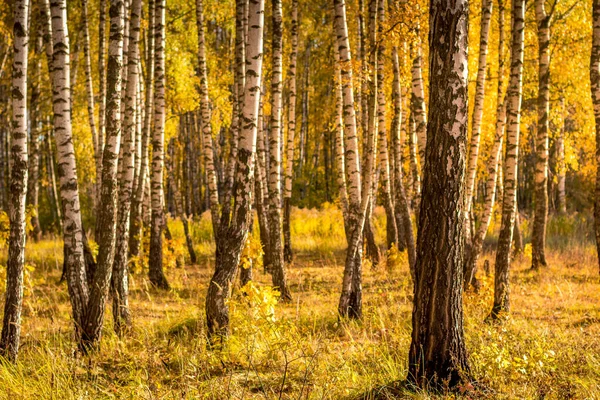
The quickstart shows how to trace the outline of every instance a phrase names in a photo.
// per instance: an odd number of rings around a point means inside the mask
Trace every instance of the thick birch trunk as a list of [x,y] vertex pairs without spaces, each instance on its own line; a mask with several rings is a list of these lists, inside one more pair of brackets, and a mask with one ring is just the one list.
[[432,0],[430,10],[430,79],[429,120],[424,168],[423,190],[419,220],[413,315],[412,313],[412,340],[409,353],[409,365],[408,380],[422,388],[456,387],[466,380],[470,371],[464,337],[462,304],[464,241],[464,185],[468,120],[468,0],[461,0],[451,3],[441,0]]

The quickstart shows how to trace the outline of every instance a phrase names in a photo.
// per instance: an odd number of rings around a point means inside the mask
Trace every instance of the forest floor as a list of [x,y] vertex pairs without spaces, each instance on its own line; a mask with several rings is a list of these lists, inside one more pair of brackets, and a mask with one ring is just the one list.
[[[412,291],[405,253],[392,253],[392,261],[375,269],[367,262],[364,266],[364,318],[359,322],[339,322],[336,312],[342,274],[345,243],[338,210],[330,207],[322,211],[295,210],[293,232],[296,257],[287,274],[294,301],[281,305],[269,287],[270,279],[257,264],[254,272],[255,284],[244,290],[245,296],[237,288],[230,303],[232,335],[224,349],[208,350],[205,337],[204,298],[213,267],[209,225],[205,220],[194,224],[193,232],[200,263],[177,268],[167,259],[167,275],[173,288],[169,291],[152,290],[142,270],[134,271],[130,278],[133,331],[121,340],[112,331],[112,312],[108,306],[101,349],[89,358],[75,354],[66,284],[59,284],[62,259],[62,242],[50,239],[28,244],[21,350],[17,365],[0,365],[0,399],[342,399],[433,398],[424,393],[411,391],[402,385],[407,373],[407,360],[411,329]],[[484,323],[493,300],[493,278],[480,271],[482,287],[478,294],[468,293],[464,296],[465,330],[472,374],[486,390],[475,393],[464,387],[465,395],[440,393],[434,398],[551,399],[600,399],[600,281],[594,246],[588,240],[548,249],[549,267],[536,272],[530,270],[527,251],[513,262],[511,273],[511,315],[497,324]],[[184,254],[180,223],[169,222],[175,237],[174,253]],[[378,232],[383,232],[380,211],[375,221]],[[560,243],[550,232],[549,243]],[[3,250],[0,264],[4,266],[6,254]]]

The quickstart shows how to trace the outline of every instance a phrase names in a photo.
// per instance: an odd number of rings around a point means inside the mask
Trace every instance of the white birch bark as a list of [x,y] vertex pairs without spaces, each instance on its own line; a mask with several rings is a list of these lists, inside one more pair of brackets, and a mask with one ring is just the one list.
[[[425,151],[427,140],[427,114],[425,100],[424,88],[422,72],[422,45],[420,39],[416,45],[415,54],[411,70],[412,82],[411,111],[415,125],[420,163],[421,170],[424,170]],[[417,36],[419,31],[417,27]]]
[[[598,254],[600,254],[600,0],[593,0],[593,8],[592,15],[593,25],[592,44],[590,64],[591,95],[593,101],[596,135],[596,164],[597,162],[594,209],[595,231]],[[599,258],[599,266],[600,264],[600,256]]]
[[196,5],[198,32],[198,56],[200,83],[199,91],[200,95],[201,121],[201,127],[204,143],[203,156],[210,202],[210,207],[214,237],[218,241],[219,233],[219,221],[220,223],[218,182],[214,163],[214,158],[212,144],[212,132],[210,102],[208,94],[208,82],[206,60],[206,51],[204,27],[203,0],[197,0]]
[[[481,11],[481,20],[479,49],[478,68],[476,84],[476,89],[471,127],[471,135],[467,167],[466,194],[466,205],[465,209],[466,215],[466,220],[469,221],[478,163],[482,120],[484,105],[487,65],[488,42],[491,20],[493,4],[493,0],[482,0]],[[467,230],[470,225],[467,221]]]
[[151,236],[149,254],[149,278],[152,284],[159,288],[168,289],[169,285],[164,275],[162,261],[162,254],[163,212],[163,192],[164,148],[165,120],[166,116],[165,107],[165,85],[166,81],[165,58],[166,20],[165,10],[166,6],[166,0],[156,0],[155,7],[155,22],[154,26],[155,46],[155,80],[154,103],[154,127],[152,137],[152,167],[151,190]]
[[135,146],[138,123],[136,110],[138,105],[139,77],[139,50],[140,24],[142,9],[142,0],[133,0],[131,11],[128,65],[127,64],[128,74],[125,102],[125,111],[122,142],[121,175],[119,193],[119,206],[117,224],[117,238],[115,256],[113,267],[113,314],[115,331],[121,335],[131,324],[131,318],[129,310],[128,293],[128,252],[131,201],[135,171]]
[[27,92],[29,29],[29,0],[17,0],[14,4],[12,84],[12,129],[10,143],[10,153],[11,173],[9,181],[10,190],[9,194],[8,211],[10,223],[8,245],[8,253],[6,275],[6,288],[3,323],[0,341],[0,355],[12,362],[16,361],[19,349],[21,326],[21,314],[23,298],[23,276],[25,260],[26,224],[26,202],[28,171]]
[[291,203],[294,154],[295,149],[294,145],[296,129],[296,103],[297,95],[296,90],[297,82],[296,73],[298,42],[298,0],[292,0],[291,31],[291,46],[288,76],[288,92],[289,90],[288,107],[287,139],[286,150],[286,162],[284,174],[284,220],[283,224],[284,234],[284,257],[286,262],[291,262],[293,257],[291,242]]
[[103,154],[102,177],[97,228],[98,235],[97,239],[99,247],[97,261],[97,268],[91,281],[90,294],[85,317],[83,343],[85,347],[96,347],[100,339],[104,314],[112,272],[113,263],[115,255],[118,191],[117,182],[117,177],[119,154],[121,146],[121,84],[123,53],[123,35],[124,13],[122,0],[111,0],[110,7],[110,36],[108,50],[106,128],[106,139]]
[[512,33],[510,79],[507,93],[506,148],[504,176],[504,194],[502,212],[502,220],[496,256],[494,303],[491,313],[491,318],[497,318],[501,313],[509,310],[509,272],[511,251],[516,212],[517,178],[518,152],[522,95],[522,82],[524,39],[524,0],[512,0]]
[[538,36],[538,88],[537,109],[538,115],[536,145],[535,182],[535,205],[532,235],[532,268],[536,269],[547,264],[545,253],[548,206],[548,169],[549,147],[548,139],[549,129],[550,95],[550,27],[551,15],[546,13],[544,0],[536,0],[535,4]]
[[282,54],[283,50],[282,31],[282,9],[281,0],[272,0],[273,10],[272,34],[273,58],[271,81],[271,120],[269,136],[269,172],[268,177],[270,245],[273,285],[281,294],[280,300],[291,301],[291,293],[287,284],[283,255],[283,250],[281,240],[282,232],[280,202],[281,196],[281,143],[282,131],[281,127],[282,119]]

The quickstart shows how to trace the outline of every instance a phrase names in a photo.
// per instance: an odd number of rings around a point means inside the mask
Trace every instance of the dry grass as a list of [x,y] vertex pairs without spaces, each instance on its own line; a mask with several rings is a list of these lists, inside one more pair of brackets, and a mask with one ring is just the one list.
[[[341,281],[344,240],[339,212],[331,207],[324,211],[302,210],[294,211],[294,244],[299,254],[288,274],[294,296],[293,304],[277,304],[268,286],[270,280],[257,267],[256,286],[244,297],[237,289],[231,302],[233,334],[226,348],[216,352],[206,349],[203,313],[205,290],[211,273],[209,226],[205,221],[193,227],[197,251],[202,255],[200,265],[168,269],[167,274],[174,289],[166,293],[151,289],[142,270],[131,276],[131,303],[135,329],[122,341],[113,334],[109,308],[101,351],[89,358],[75,357],[66,286],[58,284],[62,254],[60,242],[48,240],[28,246],[29,269],[27,273],[20,359],[16,365],[0,365],[0,398],[21,399],[182,399],[327,399],[380,398],[429,398],[426,393],[411,392],[397,383],[405,378],[411,327],[412,291],[404,256],[398,264],[373,270],[366,264],[364,274],[365,317],[361,322],[338,323],[336,308]],[[482,276],[483,288],[479,294],[465,294],[465,328],[473,375],[486,387],[485,396],[496,399],[536,398],[600,399],[600,288],[595,251],[591,245],[582,243],[549,253],[550,268],[531,273],[526,255],[514,262],[511,275],[512,315],[498,324],[482,323],[491,307],[493,278]],[[181,232],[179,224],[171,223],[178,249]],[[381,215],[377,215],[376,226],[381,227]]]

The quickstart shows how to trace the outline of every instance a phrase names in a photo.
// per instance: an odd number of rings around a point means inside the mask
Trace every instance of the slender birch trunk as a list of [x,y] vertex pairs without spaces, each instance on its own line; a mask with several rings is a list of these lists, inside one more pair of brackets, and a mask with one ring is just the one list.
[[26,224],[25,212],[26,208],[26,197],[28,173],[27,116],[27,84],[29,29],[29,0],[17,0],[14,5],[13,44],[12,93],[12,132],[10,144],[10,158],[11,168],[9,201],[8,205],[10,224],[6,278],[6,288],[3,323],[0,341],[0,355],[11,361],[16,361],[19,349],[21,325],[21,315],[23,296],[23,276],[25,260]]
[[597,164],[596,179],[594,208],[595,230],[598,254],[600,254],[600,0],[593,0],[593,29],[590,68],[591,94],[593,102],[596,133],[596,160]]
[[215,241],[220,241],[220,233],[219,224],[221,219],[219,213],[219,201],[218,182],[215,169],[212,145],[212,132],[210,102],[208,94],[208,84],[206,60],[205,34],[204,29],[203,0],[196,0],[196,7],[198,31],[198,54],[200,85],[199,89],[200,95],[201,119],[201,128],[204,141],[204,147],[203,156],[207,179],[207,188],[209,193],[211,217]]
[[139,54],[140,24],[142,9],[142,0],[133,0],[131,11],[128,65],[128,75],[125,102],[125,111],[122,142],[122,162],[119,192],[119,206],[117,224],[117,236],[112,282],[114,330],[121,335],[131,326],[131,319],[128,298],[128,266],[130,213],[135,166],[134,158],[135,150],[135,140],[137,128],[136,111],[139,86]]
[[378,4],[380,0],[371,0],[369,4],[369,39],[370,53],[368,68],[371,72],[371,76],[367,86],[368,92],[367,100],[368,108],[365,116],[367,117],[366,132],[363,132],[363,139],[365,143],[363,147],[363,163],[364,167],[362,184],[363,198],[368,194],[370,202],[367,207],[366,219],[364,224],[363,239],[365,246],[365,254],[372,264],[372,268],[377,268],[380,262],[381,255],[379,249],[375,241],[372,219],[372,212],[375,206],[378,170],[373,168],[376,164],[375,156],[377,150],[378,128],[378,120],[377,116],[378,110],[377,51],[377,22]]
[[141,247],[143,231],[144,217],[145,215],[143,211],[147,192],[146,189],[146,184],[149,174],[149,150],[150,138],[152,134],[152,123],[154,99],[154,67],[155,63],[154,50],[154,30],[155,0],[148,0],[148,19],[150,22],[148,28],[148,38],[147,49],[148,57],[146,61],[146,66],[144,118],[141,142],[140,167],[136,185],[136,191],[132,201],[131,212],[130,218],[131,222],[129,240],[129,245],[130,257],[139,256]]
[[[466,185],[466,198],[465,216],[467,235],[468,241],[471,236],[470,225],[471,227],[470,219],[479,155],[481,127],[484,105],[487,67],[488,40],[490,28],[493,5],[493,0],[482,0],[481,11],[481,20],[479,50],[478,66],[474,104],[471,127],[471,135],[468,158]],[[469,242],[466,246],[470,246]]]
[[99,246],[97,268],[93,276],[89,299],[85,317],[83,344],[85,348],[96,348],[100,340],[104,314],[112,273],[115,254],[118,192],[117,181],[118,162],[121,143],[121,83],[123,55],[123,38],[124,12],[122,0],[110,0],[110,36],[108,50],[107,86],[106,129],[106,140],[103,152],[102,179],[100,197],[100,203],[97,226],[99,235],[97,238]]
[[550,85],[550,22],[551,16],[546,13],[544,0],[536,0],[535,4],[538,36],[538,55],[539,77],[537,107],[538,115],[536,145],[535,186],[535,208],[532,235],[532,268],[537,269],[541,266],[547,266],[545,253],[548,206],[548,162],[549,152],[548,135],[549,131]]
[[163,180],[164,158],[165,110],[165,40],[166,36],[165,15],[166,0],[156,0],[154,35],[155,39],[155,81],[154,104],[154,127],[152,137],[152,169],[151,192],[151,205],[152,211],[150,232],[151,232],[149,255],[149,278],[151,283],[158,288],[168,289],[169,285],[163,271],[162,257],[163,215]]
[[512,0],[512,33],[510,79],[507,95],[506,148],[504,178],[504,191],[501,228],[499,236],[496,257],[494,291],[494,304],[490,316],[497,319],[501,312],[509,312],[509,274],[511,251],[514,227],[517,210],[516,201],[518,153],[522,94],[522,82],[524,39],[524,0]]
[[[335,65],[335,82],[336,104],[336,115],[335,127],[336,134],[335,143],[336,153],[335,151],[336,173],[336,177],[339,193],[340,202],[345,224],[348,220],[348,214],[349,206],[346,179],[345,157],[344,134],[343,96],[341,69],[339,54],[339,48],[334,45]],[[345,226],[345,230],[349,230],[349,227]]]
[[106,49],[107,45],[106,26],[106,16],[107,0],[100,0],[99,19],[98,60],[99,82],[99,113],[98,136],[98,141],[96,157],[96,192],[99,197],[102,179],[102,167],[103,163],[102,159],[103,153],[106,128],[106,93],[107,89],[106,76]]
[[272,19],[272,37],[273,57],[271,91],[271,120],[269,136],[269,177],[268,181],[270,248],[272,267],[272,275],[273,285],[281,294],[281,301],[291,301],[291,293],[287,284],[283,255],[283,250],[281,241],[282,233],[280,201],[281,197],[281,156],[280,147],[282,132],[281,126],[282,104],[282,55],[283,49],[282,34],[282,9],[281,0],[272,0]]
[[[91,62],[90,41],[88,17],[88,0],[82,0],[82,6],[83,40],[83,44],[85,67],[87,105],[88,117],[92,138],[93,147],[96,161],[100,157],[98,154],[100,150],[98,144],[98,134],[96,129],[95,116],[95,109],[93,83]],[[97,204],[99,195],[98,193],[94,193],[94,203]],[[99,176],[97,170],[95,175]]]
[[427,128],[427,143],[424,166],[423,190],[419,215],[417,253],[415,277],[414,304],[412,318],[412,339],[409,354],[409,370],[407,379],[420,388],[457,387],[468,379],[470,371],[464,336],[462,307],[464,236],[464,204],[466,149],[468,122],[468,0],[459,0],[453,3],[442,0],[432,0],[430,8],[430,64],[429,124]]
[[58,172],[63,215],[63,229],[65,253],[65,264],[69,294],[72,308],[77,340],[79,341],[84,324],[84,318],[89,296],[86,268],[84,255],[83,234],[80,207],[77,173],[73,143],[71,113],[71,99],[69,51],[69,39],[67,23],[67,6],[65,0],[54,0],[51,5],[51,16],[53,44],[52,77],[54,122],[54,132],[56,139],[58,163],[60,167]]
[[[35,56],[34,60],[35,76],[34,81],[31,86],[31,98],[29,107],[30,119],[30,138],[29,142],[27,196],[27,205],[31,207],[33,212],[31,216],[32,236],[35,241],[39,240],[41,236],[41,230],[39,220],[39,189],[40,149],[40,144],[39,140],[42,135],[42,123],[41,102],[42,78],[43,72],[41,55],[44,50],[42,24],[38,23],[38,28],[37,37],[35,43]],[[40,15],[42,23],[44,20],[44,14]]]
[[[138,85],[136,97],[136,109],[135,113],[136,121],[135,144],[134,165],[134,174],[132,190],[132,204],[133,204],[137,191],[137,187],[141,170],[143,123],[144,120],[143,109],[144,90],[143,85],[143,72],[141,64],[141,56],[139,48],[138,50]],[[130,217],[130,227],[132,223]],[[139,35],[143,35],[141,31]]]
[[267,133],[264,122],[264,111],[263,102],[264,96],[261,94],[259,102],[259,109],[257,133],[256,165],[255,170],[255,203],[259,225],[260,237],[264,249],[268,250],[263,252],[263,262],[264,272],[272,273],[272,262],[271,260],[272,252],[268,251],[271,247],[271,230],[269,229],[268,206],[265,202],[268,197],[267,162],[266,157],[266,140]]
[[[388,145],[386,125],[386,99],[385,90],[378,90],[377,94],[378,98],[378,106],[377,111],[379,135],[379,166],[382,178],[381,185],[384,198],[383,202],[386,214],[387,245],[389,249],[394,244],[399,246],[398,235],[398,230],[394,213],[394,202],[392,195],[390,172],[390,162],[388,152]],[[377,82],[385,82],[384,78],[385,50],[384,42],[380,41],[377,48]],[[378,0],[378,28],[379,38],[383,37],[384,26],[385,22],[385,9],[383,0]]]
[[62,207],[61,206],[57,188],[54,157],[53,147],[51,141],[52,140],[50,131],[52,129],[49,117],[46,125],[49,127],[49,132],[46,133],[45,140],[45,146],[47,157],[47,172],[49,184],[49,193],[52,203],[53,213],[56,219],[60,233],[63,231]]
[[[424,88],[422,72],[422,47],[420,40],[418,40],[411,70],[412,80],[411,111],[415,125],[420,163],[421,172],[425,167],[424,163],[425,159],[425,151],[427,140],[427,114],[425,100]],[[417,27],[417,36],[419,31]]]
[[556,166],[558,181],[558,210],[560,214],[565,214],[567,210],[566,203],[566,174],[565,151],[565,146],[564,142],[565,138],[565,114],[564,99],[561,98],[562,120],[562,124],[558,132],[558,136],[556,140]]
[[477,291],[480,285],[476,279],[477,263],[483,248],[483,243],[491,220],[496,194],[497,183],[499,171],[502,167],[500,162],[506,117],[506,99],[498,104],[496,126],[496,132],[493,146],[487,163],[488,177],[486,184],[486,193],[484,201],[484,208],[480,218],[480,224],[474,235],[465,266],[465,290],[468,290],[471,284]]
[[480,223],[479,228],[474,232],[471,244],[468,250],[467,261],[465,265],[465,290],[469,289],[472,284],[476,291],[479,286],[476,279],[477,263],[483,248],[483,244],[491,219],[495,201],[498,197],[496,191],[498,185],[498,181],[501,177],[502,165],[501,161],[502,149],[506,119],[506,106],[507,100],[504,96],[504,82],[505,60],[504,52],[505,42],[505,13],[504,0],[498,0],[498,27],[499,31],[498,54],[498,73],[497,96],[496,119],[494,143],[487,162],[487,178],[483,212],[481,214],[479,219]]
[[404,187],[402,163],[402,117],[403,113],[402,106],[402,96],[400,80],[400,70],[397,46],[394,46],[392,56],[394,77],[393,84],[394,110],[394,120],[392,126],[392,143],[394,150],[395,166],[394,177],[395,211],[397,224],[402,226],[404,234],[408,256],[411,275],[414,283],[414,271],[416,260],[416,253],[415,238],[408,199]]
[[291,31],[291,49],[288,76],[289,82],[288,91],[289,89],[288,108],[287,141],[286,150],[287,156],[285,170],[283,217],[284,247],[284,258],[285,262],[291,263],[293,259],[293,254],[291,242],[291,203],[294,154],[294,144],[296,128],[296,86],[297,84],[296,71],[298,44],[298,0],[292,0]]
[[[233,190],[234,203],[232,217],[229,225],[222,228],[222,241],[217,248],[215,266],[215,272],[210,282],[206,299],[206,309],[208,333],[212,343],[217,342],[219,337],[227,336],[229,325],[229,314],[226,302],[229,296],[233,280],[236,275],[240,257],[248,235],[248,231],[252,218],[251,208],[252,200],[252,183],[253,179],[260,91],[262,79],[263,40],[264,18],[264,0],[252,0],[249,4],[248,38],[246,52],[246,79],[244,92],[243,123],[239,139],[237,172]],[[197,5],[202,6],[202,0],[197,0]]]
[[[417,145],[418,139],[416,133],[416,125],[414,119],[414,112],[411,111],[408,123],[408,138],[411,178],[411,186],[412,192],[411,194],[413,206],[418,213],[418,206],[421,193],[421,178],[420,174],[421,168],[419,164],[417,154],[418,154]],[[411,101],[411,110],[412,108],[412,99]]]
[[362,314],[362,234],[366,212],[369,201],[369,195],[362,196],[360,165],[358,150],[357,128],[352,75],[352,58],[349,43],[345,0],[334,0],[334,27],[340,60],[343,101],[344,137],[348,200],[348,220],[345,225],[350,229],[346,231],[348,243],[342,286],[342,291],[338,307],[338,313],[343,317],[360,318]]

